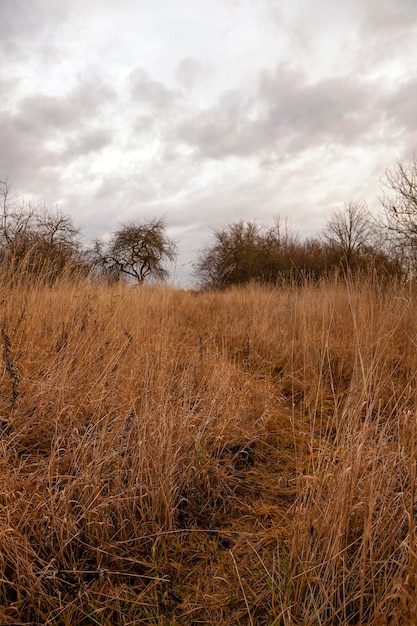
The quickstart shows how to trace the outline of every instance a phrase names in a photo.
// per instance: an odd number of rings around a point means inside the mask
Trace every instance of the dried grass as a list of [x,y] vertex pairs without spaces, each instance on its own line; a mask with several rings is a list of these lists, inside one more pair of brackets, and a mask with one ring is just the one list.
[[244,624],[285,626],[351,624],[412,624],[417,621],[416,580],[416,407],[417,327],[414,292],[397,285],[334,282],[276,289],[254,285],[219,293],[194,293],[159,287],[98,286],[85,280],[62,282],[53,286],[2,283],[0,319],[3,365],[0,378],[0,623],[64,625],[119,624]]

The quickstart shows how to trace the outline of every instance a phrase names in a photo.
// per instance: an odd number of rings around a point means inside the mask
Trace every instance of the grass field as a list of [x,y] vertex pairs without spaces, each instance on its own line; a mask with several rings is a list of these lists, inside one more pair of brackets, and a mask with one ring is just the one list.
[[252,285],[217,293],[195,293],[160,287],[97,286],[87,282],[58,284],[53,287],[2,284],[0,298],[2,367],[0,381],[0,624],[96,625],[101,624],[325,626],[356,624],[404,625],[417,623],[416,461],[417,347],[417,294],[408,286],[333,281],[314,286],[274,288]]

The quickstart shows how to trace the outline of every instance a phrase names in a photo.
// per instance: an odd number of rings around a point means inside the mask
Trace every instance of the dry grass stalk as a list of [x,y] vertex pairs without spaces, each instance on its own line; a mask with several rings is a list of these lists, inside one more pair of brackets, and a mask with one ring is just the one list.
[[65,280],[51,288],[14,280],[13,284],[4,283],[1,316],[4,370],[0,381],[0,411],[8,426],[0,443],[0,624],[270,624],[286,626],[349,624],[413,624],[417,619],[415,592],[417,570],[415,476],[417,328],[414,293],[397,285],[327,283],[280,289],[250,286],[225,292],[196,294],[167,288],[107,286]]

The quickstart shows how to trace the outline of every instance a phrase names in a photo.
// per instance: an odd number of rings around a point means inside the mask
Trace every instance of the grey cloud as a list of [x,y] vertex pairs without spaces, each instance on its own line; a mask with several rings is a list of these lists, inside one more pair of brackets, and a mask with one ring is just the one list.
[[203,156],[214,158],[222,158],[229,155],[246,156],[257,151],[262,148],[263,144],[262,132],[260,132],[258,121],[249,119],[250,103],[239,92],[235,91],[226,93],[213,108],[201,111],[180,122],[177,129],[177,135],[180,140],[197,148]]
[[387,114],[391,122],[409,132],[416,130],[417,93],[417,79],[408,81],[399,86],[398,90],[394,93],[388,96],[387,101]]
[[379,34],[384,33],[393,38],[397,38],[417,25],[417,5],[415,0],[395,0],[395,3],[391,0],[379,0],[378,3],[370,2],[365,2],[362,6],[365,14],[364,25],[365,30],[374,34]]
[[20,170],[29,164],[34,165],[38,168],[46,164],[50,154],[39,141],[37,136],[33,133],[27,133],[25,124],[21,118],[5,113],[0,118],[0,134],[2,142],[2,149],[0,152],[0,171],[10,172],[16,169]]
[[117,198],[120,199],[121,190],[125,189],[127,181],[125,176],[114,174],[104,177],[97,189],[95,193],[95,199],[100,200],[111,198],[112,200]]
[[9,114],[0,115],[0,134],[2,146],[0,153],[0,178],[8,178],[14,188],[18,187],[23,193],[38,194],[42,197],[51,197],[55,203],[57,198],[61,176],[62,176],[61,163],[58,154],[44,144],[35,134],[25,132]]
[[20,102],[19,113],[15,119],[16,125],[23,131],[32,132],[38,134],[44,134],[45,130],[57,129],[65,129],[73,126],[75,122],[75,112],[71,107],[68,100],[55,96],[38,95],[29,97]]
[[169,107],[176,98],[176,94],[167,88],[160,82],[153,80],[143,68],[136,68],[130,75],[129,79],[130,83],[131,97],[138,103],[161,109]]
[[152,132],[155,126],[156,122],[155,118],[149,115],[141,115],[136,118],[133,124],[133,129],[137,135],[144,134]]
[[111,89],[98,81],[83,80],[65,96],[60,97],[41,95],[32,96],[18,102],[15,110],[9,111],[5,110],[0,115],[0,134],[2,145],[0,153],[0,176],[8,176],[23,186],[32,189],[42,183],[46,191],[53,184],[59,185],[59,181],[64,174],[62,164],[67,163],[83,154],[101,149],[111,141],[110,135],[100,127],[100,113],[103,106],[113,99],[114,95]]
[[358,67],[365,72],[370,68],[374,73],[377,68],[381,68],[383,74],[386,68],[396,65],[404,68],[409,73],[411,68],[417,68],[415,51],[417,32],[417,4],[415,0],[381,0],[377,2],[365,2],[360,4],[363,11],[363,19],[359,29],[360,53],[358,57]]
[[228,156],[246,156],[277,151],[299,152],[325,141],[349,145],[363,138],[381,119],[381,114],[375,103],[375,95],[370,86],[351,76],[323,80],[310,85],[303,74],[279,67],[274,74],[264,72],[260,77],[256,91],[248,95],[238,91],[226,93],[213,108],[199,112],[179,124],[177,132],[181,140],[196,147],[204,157],[221,158]]
[[64,130],[80,126],[87,119],[94,117],[102,106],[115,99],[115,94],[112,89],[99,81],[89,79],[76,85],[74,89],[66,95],[60,97],[45,95],[37,95],[26,98],[20,102],[17,124],[21,124],[21,128],[42,135],[45,131],[58,130]]
[[0,75],[0,109],[7,110],[9,107],[10,101],[12,100],[18,81],[17,79],[6,78]]
[[66,160],[70,160],[96,152],[100,151],[112,142],[112,137],[110,131],[100,130],[96,130],[94,131],[89,131],[85,134],[78,135],[75,137],[69,139],[64,154]]
[[95,197],[100,200],[103,206],[103,201],[112,207],[109,212],[114,211],[114,207],[118,206],[118,221],[123,220],[125,214],[131,214],[132,210],[144,209],[152,209],[158,205],[161,188],[161,182],[156,175],[152,176],[152,172],[145,168],[133,176],[128,173],[115,173],[104,177],[96,191]]
[[351,143],[367,132],[372,124],[376,122],[372,90],[354,77],[341,77],[326,79],[314,84],[309,84],[299,75],[280,68],[274,76],[265,75],[260,81],[259,96],[266,109],[265,123],[271,131],[275,128],[304,136],[314,142],[327,136],[333,141],[343,143]]
[[190,89],[202,79],[204,75],[207,70],[204,67],[199,61],[194,58],[190,57],[186,57],[181,60],[176,69],[175,72],[176,77],[181,84],[188,89]]
[[401,84],[394,93],[390,93],[386,98],[386,105],[385,109],[387,125],[396,135],[396,143],[398,146],[398,139],[402,139],[401,153],[407,161],[415,153],[417,145],[417,131],[416,122],[417,100],[417,79],[412,79]]
[[1,0],[0,5],[0,51],[9,58],[17,58],[27,55],[28,47],[32,47],[38,41],[47,35],[53,39],[54,25],[58,22],[62,22],[66,17],[65,3],[57,3],[53,0],[8,0]]

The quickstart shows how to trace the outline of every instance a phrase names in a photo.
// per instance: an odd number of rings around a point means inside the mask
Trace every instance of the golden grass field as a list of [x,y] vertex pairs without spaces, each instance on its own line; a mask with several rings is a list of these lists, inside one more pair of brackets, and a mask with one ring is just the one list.
[[98,286],[88,282],[62,282],[52,287],[1,284],[0,300],[2,366],[0,384],[0,624],[66,625],[183,625],[332,626],[338,624],[410,625],[417,623],[417,497],[416,490],[417,426],[417,296],[411,287],[357,281],[277,288],[251,285],[222,292],[194,293],[163,287]]

